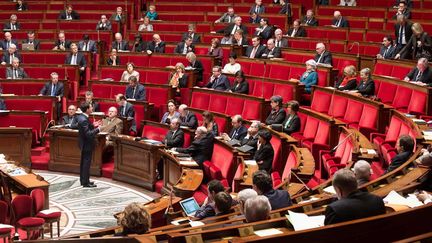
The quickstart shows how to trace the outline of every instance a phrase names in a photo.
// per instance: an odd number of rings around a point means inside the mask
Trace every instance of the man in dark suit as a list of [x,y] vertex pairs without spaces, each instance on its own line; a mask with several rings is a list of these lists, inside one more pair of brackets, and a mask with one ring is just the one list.
[[168,148],[179,147],[183,147],[184,143],[184,133],[180,128],[180,126],[181,122],[179,118],[172,118],[170,122],[170,131],[167,133],[165,138],[163,142],[166,146]]
[[116,97],[116,101],[119,107],[118,109],[119,111],[119,117],[122,117],[127,119],[128,120],[132,121],[131,128],[130,126],[130,131],[132,131],[136,133],[137,131],[135,119],[135,111],[133,106],[131,103],[127,102],[126,97],[122,94],[118,94]]
[[118,51],[129,51],[129,45],[127,41],[123,40],[121,33],[116,33],[115,36],[115,41],[113,41],[111,47],[112,49],[116,49]]
[[252,146],[251,147],[253,148],[250,152],[252,156],[253,156],[257,148],[258,138],[258,134],[260,123],[259,121],[254,121],[247,130],[247,134],[243,139],[241,142],[242,147],[244,145]]
[[262,45],[260,43],[260,39],[259,37],[256,37],[252,38],[252,46],[248,46],[248,47],[245,53],[245,56],[251,58],[261,58],[266,48]]
[[61,116],[62,97],[64,96],[64,87],[63,83],[59,83],[58,80],[58,75],[56,72],[52,72],[50,76],[51,76],[51,81],[46,83],[40,91],[38,96],[52,96],[57,98],[57,118],[60,118]]
[[9,49],[9,48],[13,43],[16,47],[18,46],[18,42],[16,40],[12,39],[12,35],[11,32],[5,32],[4,35],[4,39],[0,41],[0,50],[1,50],[5,51]]
[[428,86],[432,86],[432,71],[430,67],[429,69],[428,60],[425,58],[420,58],[417,63],[417,66],[412,69],[407,75],[404,80],[407,81],[421,82],[428,85]]
[[77,117],[76,113],[77,109],[74,105],[70,105],[67,112],[68,114],[63,116],[61,122],[61,124],[68,128],[75,129],[77,129],[78,128]]
[[262,0],[255,0],[255,4],[250,8],[249,13],[250,14],[255,13],[259,15],[264,14],[265,12],[265,8],[262,3]]
[[240,29],[243,31],[244,35],[247,35],[248,33],[247,27],[243,25],[242,24],[242,19],[241,17],[237,17],[234,19],[234,23],[231,24],[226,27],[226,28],[216,31],[218,33],[229,33],[230,35],[234,35],[235,32]]
[[287,35],[290,37],[306,37],[307,35],[305,28],[304,29],[301,25],[300,27],[300,22],[297,18],[293,23],[293,27],[289,29]]
[[58,19],[67,20],[79,20],[80,18],[79,14],[74,10],[73,11],[72,5],[68,5],[65,10],[62,10],[59,15],[58,18]]
[[165,53],[165,42],[163,42],[158,34],[154,34],[153,37],[153,41],[148,44],[147,47],[147,54],[150,55],[154,52],[155,53]]
[[334,19],[332,21],[332,27],[339,28],[348,28],[349,26],[349,22],[341,15],[340,11],[335,11],[334,14]]
[[389,35],[390,36],[386,36],[383,38],[382,47],[381,47],[379,52],[376,57],[378,58],[376,59],[392,59],[395,57],[396,53],[396,47],[397,46],[393,45],[393,40],[391,36]]
[[243,120],[241,116],[242,115],[234,115],[231,119],[232,128],[229,134],[224,133],[222,134],[222,138],[226,141],[233,140],[233,139],[237,140],[241,142],[247,134],[247,130],[248,130],[243,124]]
[[130,76],[128,80],[129,84],[126,88],[125,93],[125,95],[127,99],[131,99],[139,101],[145,101],[146,99],[146,93],[145,88],[142,84],[138,83],[136,76]]
[[85,92],[85,102],[91,104],[93,108],[93,112],[100,112],[100,108],[99,103],[94,100],[94,96],[93,92],[88,90],[88,91]]
[[214,66],[212,70],[212,75],[210,78],[210,80],[205,87],[210,88],[216,90],[225,91],[229,89],[230,87],[229,81],[227,77],[225,75],[221,74],[222,68],[219,66]]
[[287,48],[288,46],[288,40],[285,38],[283,38],[283,31],[280,29],[276,29],[275,32],[275,46],[281,48]]
[[76,65],[80,66],[79,67],[80,73],[80,84],[84,84],[85,75],[86,63],[87,65],[86,60],[84,54],[80,52],[78,52],[78,46],[74,43],[72,43],[70,47],[71,51],[66,57],[65,60],[65,64]]
[[80,108],[83,113],[77,116],[77,120],[79,135],[79,147],[81,151],[80,174],[80,182],[83,187],[97,187],[94,183],[90,182],[90,169],[92,157],[94,146],[94,139],[96,134],[100,132],[101,127],[98,127],[101,125],[101,121],[98,121],[93,124],[90,123],[89,116],[93,111],[91,104],[83,103]]
[[252,177],[253,184],[253,188],[259,195],[263,195],[268,198],[271,205],[271,209],[274,210],[291,206],[292,204],[291,199],[289,193],[285,190],[273,190],[272,180],[269,174],[265,171],[260,170],[253,173],[253,179]]
[[180,125],[183,126],[193,129],[196,129],[198,125],[198,123],[196,115],[192,112],[188,110],[187,109],[187,105],[183,104],[179,106],[180,119],[181,123]]
[[189,36],[192,40],[193,45],[194,44],[199,43],[201,42],[201,38],[200,35],[195,33],[196,29],[196,26],[193,24],[189,24],[188,27],[188,32],[184,33],[183,32],[182,39],[183,43]]
[[122,7],[117,7],[116,10],[116,12],[111,15],[110,20],[110,21],[114,21],[119,23],[120,25],[124,25],[126,22],[126,14],[122,12]]
[[215,21],[215,23],[229,23],[229,24],[234,22],[235,17],[237,17],[237,16],[234,11],[234,8],[232,7],[228,7],[227,12],[223,14],[220,18]]
[[35,35],[34,31],[28,31],[27,34],[27,39],[23,40],[22,43],[23,44],[33,44],[34,48],[34,50],[38,50],[39,49],[40,41],[35,39]]
[[186,59],[187,59],[189,63],[189,67],[193,68],[193,69],[197,76],[196,75],[196,80],[197,82],[201,82],[203,79],[203,75],[204,69],[203,65],[201,61],[197,60],[196,55],[192,52],[190,52],[186,54]]
[[281,50],[280,48],[275,46],[275,40],[273,39],[269,39],[267,42],[267,49],[266,47],[264,54],[263,52],[262,58],[269,58],[267,59],[274,58],[280,58],[282,57]]
[[247,39],[243,34],[243,30],[240,29],[235,32],[233,37],[232,44],[238,46],[243,46],[248,45]]
[[396,147],[398,154],[394,157],[393,157],[389,166],[385,172],[386,173],[388,173],[394,170],[400,166],[408,160],[411,156],[413,152],[414,146],[414,140],[408,135],[404,134],[399,137],[396,143]]
[[5,23],[3,27],[4,30],[20,30],[21,28],[20,22],[19,24],[17,21],[17,16],[14,14],[13,13],[10,17],[10,21]]
[[391,18],[396,19],[397,19],[397,16],[402,15],[403,15],[407,18],[405,19],[411,19],[411,13],[407,6],[408,5],[404,2],[399,2],[396,14]]
[[107,30],[111,31],[112,30],[112,26],[111,22],[107,19],[106,15],[101,15],[101,20],[99,21],[98,22],[96,26],[96,30]]
[[255,29],[256,31],[254,35],[257,36],[258,36],[262,39],[266,40],[270,38],[271,38],[272,34],[272,26],[269,25],[268,20],[267,18],[262,18],[260,21],[260,27]]
[[324,224],[327,225],[379,215],[386,212],[383,200],[379,197],[368,192],[364,192],[357,190],[358,185],[354,173],[348,169],[341,169],[335,173],[333,177],[333,186],[339,200],[332,203],[327,206],[325,212],[325,219]]
[[7,50],[3,55],[2,58],[1,63],[2,65],[11,64],[12,66],[13,62],[13,61],[16,57],[20,62],[22,61],[22,57],[21,56],[18,52],[15,44],[11,44]]
[[21,79],[28,78],[28,76],[24,70],[23,68],[19,67],[20,61],[19,63],[19,59],[15,57],[12,61],[12,66],[6,68],[6,78],[9,79]]
[[[397,22],[394,27],[396,39],[395,40],[397,47],[397,52],[398,52],[407,44],[411,37],[413,33],[412,28],[412,23],[409,23],[404,15],[399,15],[397,18]],[[405,56],[400,57],[405,59]]]
[[306,16],[304,16],[301,22],[301,25],[304,26],[318,26],[318,20],[314,17],[314,13],[312,9],[308,9],[310,10],[307,10]]
[[318,64],[324,64],[328,65],[333,66],[332,59],[332,54],[328,51],[327,51],[325,46],[324,43],[317,43],[316,46],[316,53],[317,53],[314,58],[315,62]]
[[174,150],[181,153],[185,153],[190,154],[193,159],[201,168],[203,163],[204,162],[211,159],[213,153],[214,135],[204,127],[201,126],[196,129],[195,134],[194,140],[188,148],[182,148],[178,147],[174,148]]
[[78,50],[81,51],[88,51],[94,53],[94,54],[97,53],[97,49],[96,42],[92,40],[90,40],[90,38],[88,34],[84,34],[83,37],[83,38],[78,44]]
[[70,40],[66,40],[64,32],[60,32],[58,35],[58,40],[56,40],[55,45],[53,49],[54,50],[59,50],[64,51],[70,49],[70,47],[72,43]]
[[186,37],[186,39],[182,42],[178,43],[174,51],[174,53],[181,54],[185,55],[190,52],[194,52],[195,50],[195,46],[191,43],[193,43],[192,38],[188,37]]
[[17,0],[16,6],[15,7],[17,11],[24,11],[28,10],[28,6],[27,3],[23,2],[23,0]]

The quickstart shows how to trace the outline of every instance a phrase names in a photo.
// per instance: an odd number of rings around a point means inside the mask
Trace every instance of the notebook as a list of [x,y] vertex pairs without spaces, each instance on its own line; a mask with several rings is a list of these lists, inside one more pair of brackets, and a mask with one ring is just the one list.
[[22,50],[31,50],[31,51],[35,50],[34,48],[34,44],[24,43],[22,45]]

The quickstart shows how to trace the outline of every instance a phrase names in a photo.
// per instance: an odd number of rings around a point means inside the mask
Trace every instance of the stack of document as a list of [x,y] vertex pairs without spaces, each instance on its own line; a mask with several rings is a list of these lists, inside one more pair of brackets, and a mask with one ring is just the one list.
[[431,141],[432,139],[432,130],[425,130],[427,131],[422,131],[422,132],[424,136],[425,140],[427,140]]
[[289,210],[288,211],[288,215],[286,215],[287,218],[294,228],[295,231],[310,229],[319,227],[324,226],[325,215],[311,216],[309,216],[303,213],[296,213]]
[[416,195],[412,194],[409,194],[407,198],[405,198],[393,190],[383,199],[384,203],[389,204],[396,205],[400,205],[407,206],[411,208],[412,208],[424,205],[423,204],[423,203],[417,199]]

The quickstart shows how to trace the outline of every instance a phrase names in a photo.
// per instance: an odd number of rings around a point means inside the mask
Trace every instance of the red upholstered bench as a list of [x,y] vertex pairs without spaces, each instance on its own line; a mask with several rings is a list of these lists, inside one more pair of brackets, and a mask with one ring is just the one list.
[[348,162],[352,160],[353,144],[352,139],[347,138],[348,134],[341,132],[339,136],[338,144],[340,144],[334,153],[331,153],[331,151],[326,151],[324,150],[320,152],[320,158],[321,174],[324,179],[326,174],[330,178],[336,171],[342,168],[345,168]]

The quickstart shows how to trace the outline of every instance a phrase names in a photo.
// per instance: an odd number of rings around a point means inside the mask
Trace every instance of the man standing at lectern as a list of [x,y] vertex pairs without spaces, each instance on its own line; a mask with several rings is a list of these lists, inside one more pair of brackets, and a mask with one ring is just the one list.
[[79,146],[81,151],[80,174],[80,182],[83,187],[87,187],[91,188],[97,186],[92,182],[90,182],[90,168],[94,146],[94,139],[96,134],[99,133],[102,127],[98,127],[103,123],[101,121],[97,121],[92,124],[90,123],[89,116],[93,111],[92,105],[88,103],[83,103],[80,108],[82,112],[77,118],[79,134]]

